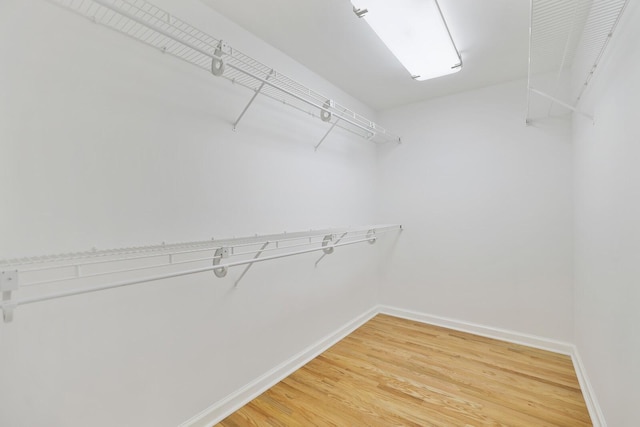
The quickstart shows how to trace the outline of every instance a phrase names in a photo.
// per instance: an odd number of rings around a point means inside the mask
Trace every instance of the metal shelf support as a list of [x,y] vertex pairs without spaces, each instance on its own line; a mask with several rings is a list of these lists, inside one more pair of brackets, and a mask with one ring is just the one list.
[[345,232],[338,238],[332,246],[328,246],[333,241],[334,237],[333,235],[329,235],[324,238],[323,242],[323,246],[325,246],[324,252],[321,256],[315,263],[315,265],[316,269],[318,265],[326,255],[331,254],[333,253],[335,245],[339,243],[348,233],[346,232]]
[[531,92],[548,99],[564,107],[585,117],[589,119],[593,122],[595,117],[582,111],[577,108],[541,91],[533,88],[529,88],[530,92]]
[[[234,283],[234,287],[237,287],[239,283],[248,271],[253,265],[255,261],[246,265],[245,269],[243,271],[238,278]],[[257,260],[264,251],[266,248],[270,243],[269,240],[262,245],[260,249],[255,255],[253,259]]]
[[2,306],[3,318],[5,322],[11,322],[13,319],[13,312],[17,306],[16,302],[12,300],[12,292],[19,290],[18,270],[12,270],[8,271],[0,271],[0,291],[2,294]]
[[314,148],[314,151],[317,151],[320,146],[332,131],[336,126],[338,122],[341,119],[337,118],[336,119],[330,127],[325,134]]
[[[260,93],[264,87],[266,83],[267,82],[262,82],[254,94],[237,119],[233,124],[233,129],[231,130],[236,131],[237,127],[238,124],[245,114],[251,105]],[[272,69],[266,79],[267,81],[272,74],[273,74],[274,70]]]

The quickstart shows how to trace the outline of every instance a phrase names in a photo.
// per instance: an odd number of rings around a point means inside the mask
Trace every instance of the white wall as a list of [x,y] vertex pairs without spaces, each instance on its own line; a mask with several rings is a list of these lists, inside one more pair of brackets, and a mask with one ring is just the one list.
[[575,146],[575,209],[576,213],[575,244],[575,319],[576,343],[608,424],[613,427],[628,427],[640,425],[640,388],[640,259],[640,130],[638,123],[640,108],[640,55],[640,4],[631,1],[611,44],[607,55],[594,79],[581,108],[594,115],[595,123],[576,115],[573,120],[573,134]]
[[[328,125],[263,98],[253,105],[234,134],[230,126],[253,93],[95,24],[43,0],[2,0],[0,10],[0,258],[172,242],[323,227],[368,224],[375,220],[376,149],[366,141],[335,131],[316,154],[313,149]],[[0,325],[0,426],[172,426],[184,421],[370,308],[375,302],[375,246],[346,247],[313,268],[317,256],[310,255],[254,266],[236,291],[232,288],[237,271],[222,281],[207,274],[20,307],[12,324]],[[174,14],[366,115],[372,111],[195,0],[158,2]]]
[[572,341],[572,175],[570,131],[567,120],[557,119],[526,127],[524,121],[526,82],[519,81],[500,85],[386,111],[380,115],[380,121],[391,129],[401,129],[404,144],[381,155],[381,219],[402,222],[406,231],[398,242],[381,291],[382,303],[465,321],[567,341]]

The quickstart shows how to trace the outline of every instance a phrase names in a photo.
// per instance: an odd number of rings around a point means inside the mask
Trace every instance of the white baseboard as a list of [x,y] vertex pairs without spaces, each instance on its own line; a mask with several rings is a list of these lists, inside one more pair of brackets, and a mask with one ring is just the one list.
[[571,355],[578,380],[594,427],[608,427],[602,411],[596,399],[595,393],[588,378],[585,368],[578,351],[577,347],[573,345],[573,352]]
[[374,307],[346,324],[334,332],[321,339],[293,357],[272,369],[248,384],[207,408],[190,419],[182,423],[179,427],[209,427],[219,422],[273,386],[341,340],[373,317],[378,313],[377,307]]
[[568,343],[513,331],[481,325],[477,324],[384,305],[378,305],[349,322],[340,328],[228,396],[181,424],[180,427],[209,427],[219,422],[268,389],[307,363],[378,314],[384,314],[448,328],[460,331],[568,355],[572,358],[577,377],[594,427],[606,427],[606,423],[575,345]]
[[514,343],[571,356],[574,348],[572,344],[536,336],[498,328],[491,327],[454,319],[437,316],[399,308],[395,307],[382,305],[378,307],[378,313],[387,314],[393,316],[456,330],[486,337]]

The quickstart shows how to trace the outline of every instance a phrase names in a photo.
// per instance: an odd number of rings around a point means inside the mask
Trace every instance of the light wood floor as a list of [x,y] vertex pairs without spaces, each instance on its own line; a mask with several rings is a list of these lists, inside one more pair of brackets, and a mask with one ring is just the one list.
[[221,422],[219,426],[416,426],[590,426],[590,420],[570,357],[562,355],[384,315],[378,315],[334,346]]

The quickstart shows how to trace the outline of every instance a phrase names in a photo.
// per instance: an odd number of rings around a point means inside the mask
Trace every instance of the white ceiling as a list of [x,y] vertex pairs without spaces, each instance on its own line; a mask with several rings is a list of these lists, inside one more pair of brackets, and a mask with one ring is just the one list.
[[265,41],[279,49],[355,97],[377,110],[486,86],[527,76],[529,11],[529,0],[439,0],[441,8],[464,63],[463,69],[458,73],[422,82],[414,81],[363,20],[355,17],[349,0],[201,0],[208,5]]

